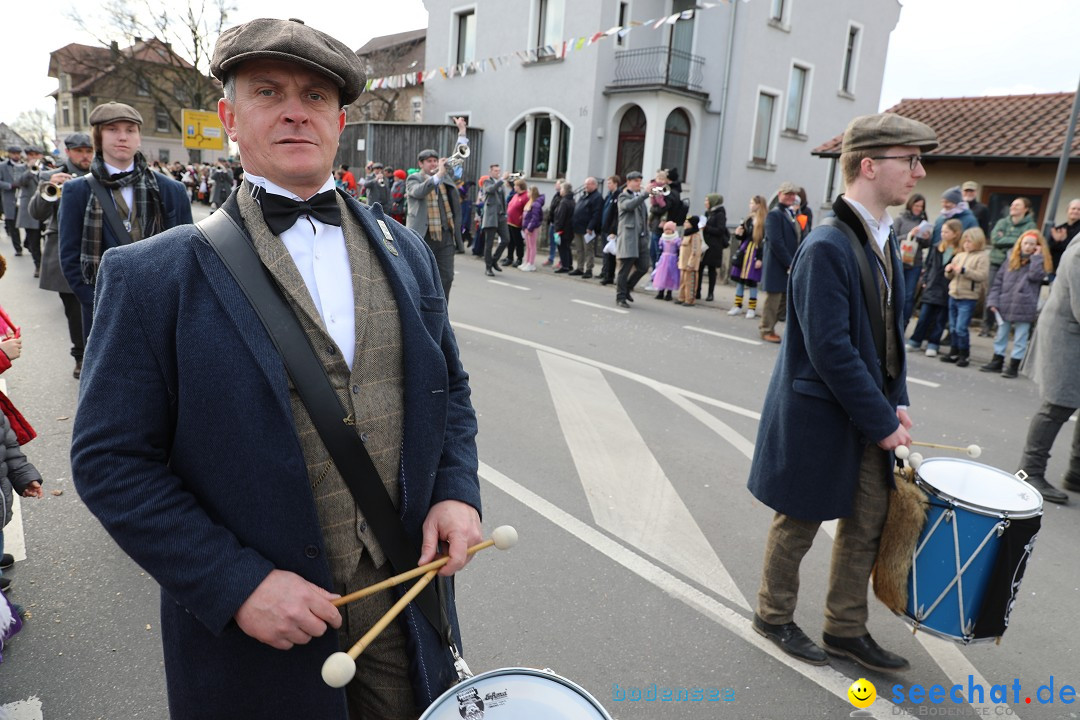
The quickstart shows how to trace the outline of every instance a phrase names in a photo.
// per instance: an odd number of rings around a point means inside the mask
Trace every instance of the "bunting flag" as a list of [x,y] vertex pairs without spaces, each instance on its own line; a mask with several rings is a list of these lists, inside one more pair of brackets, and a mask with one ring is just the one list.
[[[614,36],[621,40],[636,28],[658,29],[666,25],[673,25],[681,20],[685,21],[693,19],[696,13],[705,10],[710,10],[723,4],[731,4],[737,0],[722,0],[718,2],[699,2],[696,7],[666,16],[643,21],[631,21],[624,25],[618,25],[586,35],[566,39],[555,45],[519,50],[506,54],[449,66],[380,78],[372,78],[365,81],[364,91],[389,88],[398,89],[420,85],[440,76],[445,80],[485,72],[498,70],[500,66],[507,65],[515,59],[522,63],[534,63],[543,58],[557,57],[564,60],[569,53],[582,50],[606,38]],[[740,0],[745,3],[751,0]]]

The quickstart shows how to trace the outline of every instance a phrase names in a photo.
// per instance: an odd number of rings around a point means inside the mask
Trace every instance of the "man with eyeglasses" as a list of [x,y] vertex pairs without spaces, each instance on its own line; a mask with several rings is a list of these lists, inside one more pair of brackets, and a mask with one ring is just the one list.
[[[934,131],[925,124],[889,113],[854,118],[844,133],[840,159],[847,191],[833,203],[834,216],[817,225],[796,251],[787,287],[787,327],[763,407],[748,487],[757,498],[776,511],[767,537],[763,573],[753,628],[788,654],[811,665],[826,665],[829,655],[847,657],[877,672],[895,672],[908,668],[907,660],[880,647],[867,632],[868,604],[867,587],[888,509],[895,449],[911,443],[902,327],[904,285],[898,246],[887,207],[904,204],[925,172],[920,153],[938,146]],[[799,565],[814,541],[821,522],[838,518],[825,612],[824,650],[810,639],[793,620],[799,585]]]

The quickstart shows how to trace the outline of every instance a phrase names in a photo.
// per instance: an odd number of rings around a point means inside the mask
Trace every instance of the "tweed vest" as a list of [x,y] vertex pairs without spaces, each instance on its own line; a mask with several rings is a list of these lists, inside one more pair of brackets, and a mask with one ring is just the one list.
[[[401,506],[399,497],[404,408],[404,376],[401,328],[397,304],[385,272],[364,231],[343,198],[337,197],[351,271],[355,306],[355,354],[351,371],[326,328],[308,289],[284,243],[268,229],[256,200],[250,196],[251,185],[245,183],[238,195],[240,211],[259,256],[284,293],[320,359],[343,407],[351,414],[358,432],[396,508]],[[377,568],[385,562],[385,556],[322,441],[289,378],[291,408],[317,510],[329,564],[335,584],[344,589],[354,572],[365,549]]]

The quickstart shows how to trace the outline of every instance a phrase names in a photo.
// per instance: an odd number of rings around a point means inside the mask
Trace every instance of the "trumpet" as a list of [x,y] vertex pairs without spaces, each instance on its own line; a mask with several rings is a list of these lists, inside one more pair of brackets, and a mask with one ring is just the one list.
[[62,186],[50,183],[46,183],[42,188],[40,192],[41,197],[44,201],[51,202],[56,202],[60,200],[62,193]]
[[667,197],[670,193],[670,188],[665,185],[661,186],[654,187],[649,190],[649,194],[653,196],[662,196]]
[[516,173],[509,173],[504,179],[511,184],[524,177],[523,173],[514,172]]
[[470,150],[468,145],[462,143],[457,145],[451,157],[447,159],[446,164],[450,167],[455,169],[461,167],[470,154]]

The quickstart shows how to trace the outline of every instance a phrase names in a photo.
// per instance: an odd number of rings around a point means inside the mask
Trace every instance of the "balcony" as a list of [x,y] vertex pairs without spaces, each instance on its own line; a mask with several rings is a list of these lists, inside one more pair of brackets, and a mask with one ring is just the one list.
[[618,90],[652,88],[663,88],[685,91],[700,96],[706,95],[702,88],[704,58],[684,51],[663,46],[620,51],[615,54],[616,64],[613,81],[608,85],[609,90]]

